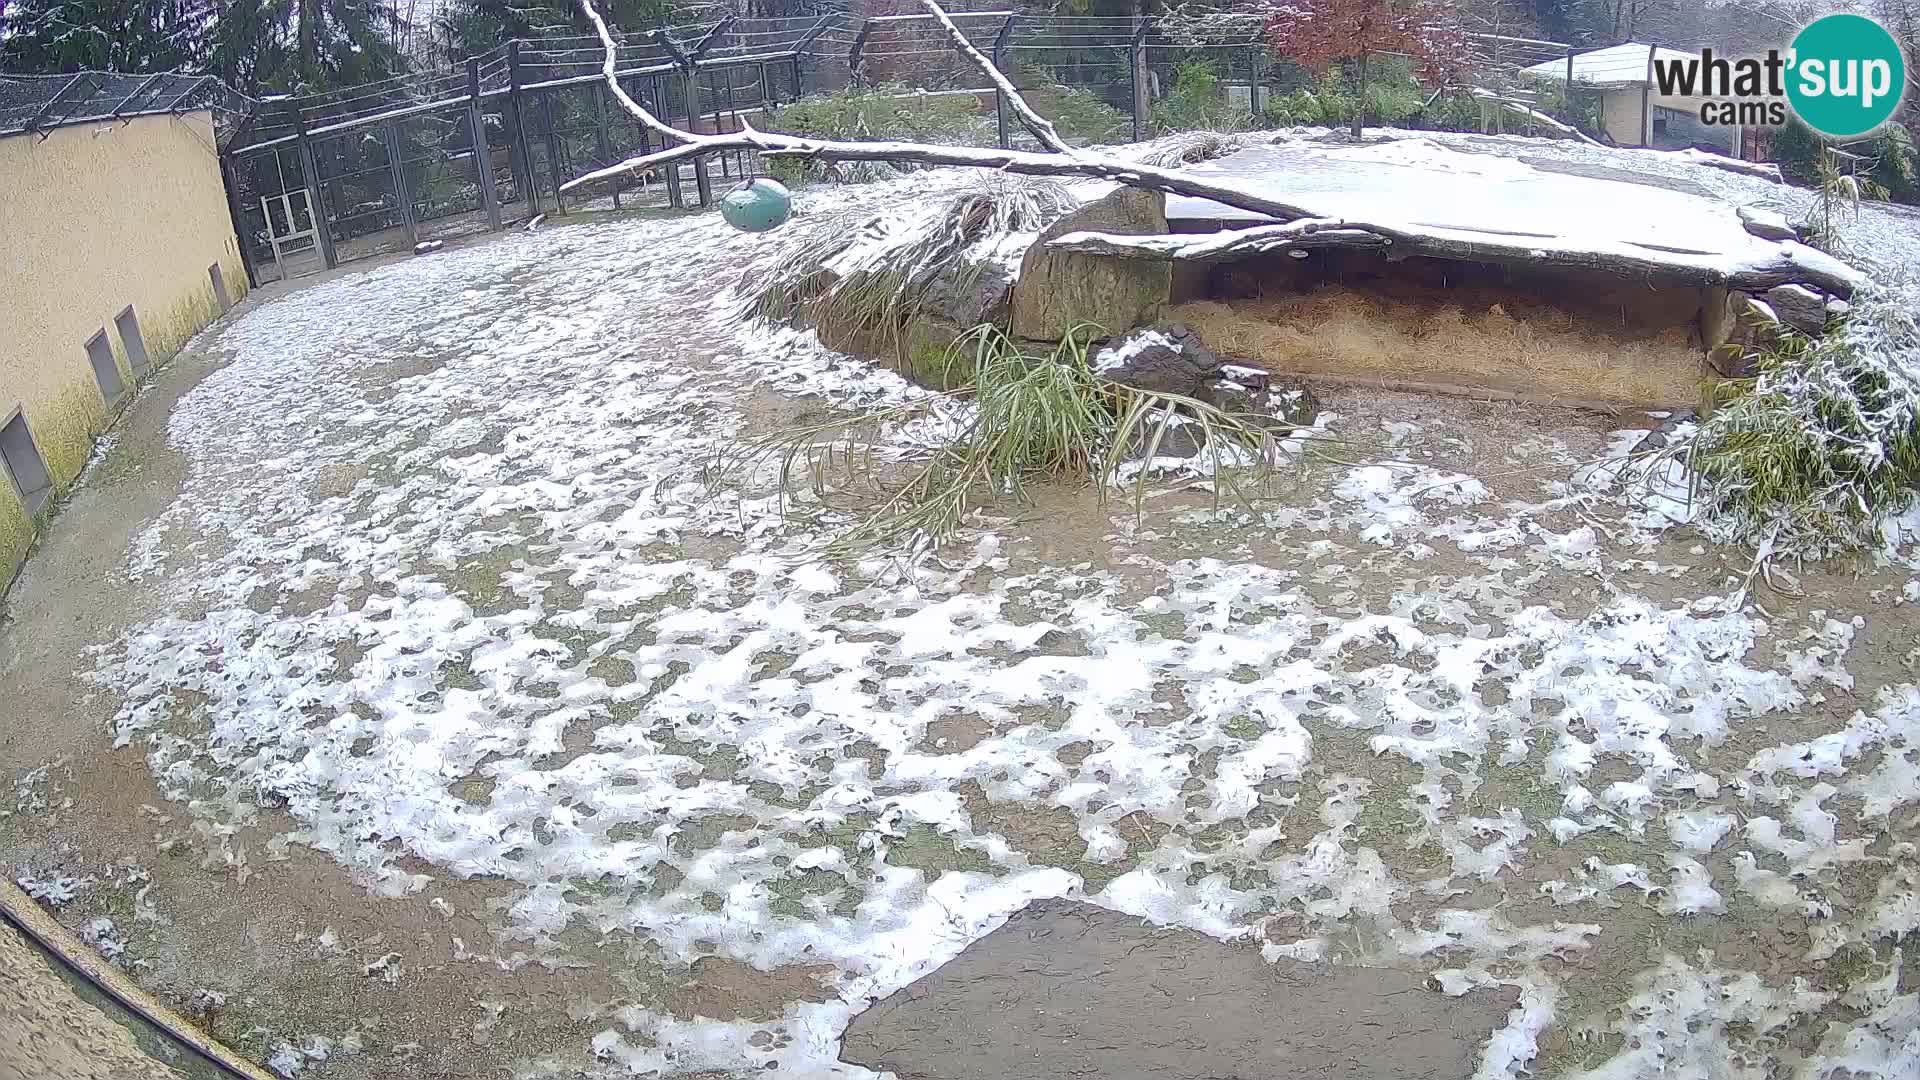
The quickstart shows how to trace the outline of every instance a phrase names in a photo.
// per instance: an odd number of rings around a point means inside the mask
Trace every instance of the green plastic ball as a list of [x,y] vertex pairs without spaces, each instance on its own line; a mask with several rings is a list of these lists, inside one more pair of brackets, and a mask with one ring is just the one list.
[[789,218],[791,211],[791,194],[781,183],[770,179],[758,178],[736,186],[720,199],[721,213],[726,222],[737,229],[748,232],[763,232],[778,227]]

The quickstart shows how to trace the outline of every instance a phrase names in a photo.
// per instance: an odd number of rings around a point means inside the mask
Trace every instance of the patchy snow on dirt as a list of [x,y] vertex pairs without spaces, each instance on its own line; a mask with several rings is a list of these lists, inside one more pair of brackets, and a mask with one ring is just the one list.
[[[1910,681],[1855,685],[1856,638],[1871,619],[1912,620],[1913,609],[1736,608],[1730,576],[1677,528],[1646,529],[1637,495],[1573,479],[1580,458],[1547,432],[1506,432],[1463,457],[1469,437],[1405,420],[1356,428],[1338,464],[1304,458],[1292,495],[1249,508],[1172,503],[1137,522],[1122,510],[1049,559],[1019,526],[984,528],[924,560],[808,561],[823,524],[789,516],[763,483],[712,484],[705,467],[734,441],[813,409],[904,401],[919,391],[791,331],[733,327],[715,287],[748,260],[781,258],[781,233],[743,237],[710,216],[549,228],[331,281],[258,306],[216,338],[231,360],[178,403],[170,440],[191,462],[185,493],[133,546],[131,569],[171,590],[172,611],[101,645],[92,677],[124,698],[116,728],[170,797],[207,823],[243,824],[271,805],[298,822],[286,841],[326,853],[380,895],[420,894],[435,878],[496,878],[514,887],[473,963],[571,963],[577,936],[642,941],[668,964],[721,956],[764,972],[805,964],[832,970],[830,1001],[793,1001],[775,1022],[723,1021],[609,1002],[606,1025],[573,1064],[637,1074],[764,1070],[781,1076],[870,1075],[834,1062],[836,1037],[854,1011],[937,967],[1034,897],[1071,896],[1300,957],[1424,970],[1448,991],[1515,985],[1521,1002],[1486,1049],[1480,1075],[1755,1076],[1906,1075],[1920,1040],[1920,999],[1900,987],[1897,939],[1920,926],[1913,842],[1920,693]],[[276,1068],[324,1076],[334,1045],[280,1046]],[[366,979],[406,978],[400,952]]]

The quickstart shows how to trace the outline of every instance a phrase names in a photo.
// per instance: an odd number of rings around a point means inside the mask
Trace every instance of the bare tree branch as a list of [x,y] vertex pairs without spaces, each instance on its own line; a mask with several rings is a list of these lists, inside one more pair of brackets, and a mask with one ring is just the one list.
[[961,53],[993,81],[1021,121],[1045,147],[1064,155],[1077,157],[1081,152],[1065,142],[1050,121],[1032,109],[1006,76],[972,44],[936,0],[923,0],[924,5],[942,25]]

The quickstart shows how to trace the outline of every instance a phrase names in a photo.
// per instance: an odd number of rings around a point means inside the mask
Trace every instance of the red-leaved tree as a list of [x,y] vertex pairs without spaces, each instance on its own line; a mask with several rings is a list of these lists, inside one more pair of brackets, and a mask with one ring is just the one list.
[[1374,52],[1398,53],[1413,57],[1423,80],[1442,85],[1454,79],[1465,60],[1465,41],[1448,9],[1434,0],[1291,0],[1271,6],[1264,28],[1271,49],[1318,73],[1338,62],[1353,62],[1361,104],[1355,109],[1351,133],[1358,139],[1363,126],[1367,54]]

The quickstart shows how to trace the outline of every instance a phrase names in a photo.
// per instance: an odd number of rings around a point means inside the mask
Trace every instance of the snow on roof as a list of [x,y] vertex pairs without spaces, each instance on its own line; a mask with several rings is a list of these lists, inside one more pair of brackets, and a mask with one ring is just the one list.
[[[1649,81],[1649,49],[1658,58],[1664,60],[1698,59],[1698,55],[1665,48],[1657,48],[1641,43],[1627,43],[1573,56],[1573,77],[1576,82],[1591,85],[1640,85]],[[1567,76],[1567,61],[1563,58],[1543,62],[1526,68],[1525,73],[1564,81]]]

